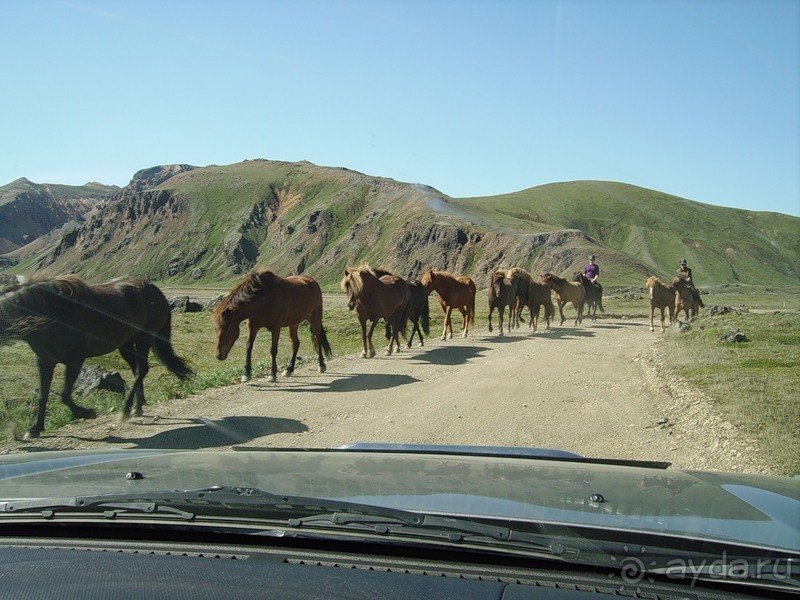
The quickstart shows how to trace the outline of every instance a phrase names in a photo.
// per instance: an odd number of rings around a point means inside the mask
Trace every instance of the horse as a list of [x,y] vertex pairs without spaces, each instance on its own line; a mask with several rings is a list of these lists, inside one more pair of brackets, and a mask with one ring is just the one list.
[[527,306],[531,313],[530,318],[529,327],[533,325],[534,316],[530,304],[530,286],[532,282],[532,278],[528,272],[518,267],[513,267],[507,271],[507,276],[513,283],[516,288],[515,299],[511,309],[510,324],[509,328],[518,328],[522,320],[521,315],[523,308]]
[[[405,280],[408,283],[411,294],[411,301],[409,313],[409,318],[412,323],[412,332],[406,343],[406,348],[411,348],[415,333],[419,338],[419,346],[424,348],[424,339],[422,333],[429,335],[430,331],[429,326],[430,321],[428,299],[426,292],[420,281],[416,280],[412,281]],[[384,275],[393,275],[395,274],[385,269],[373,268],[373,272],[380,278]],[[388,321],[386,323],[386,339],[390,341],[392,338],[391,327]]]
[[586,314],[591,317],[591,321],[596,321],[596,314],[598,307],[602,314],[605,312],[602,304],[602,294],[603,292],[601,283],[591,281],[581,272],[576,272],[572,280],[580,283],[584,286],[585,292],[585,306]]
[[280,334],[283,327],[288,327],[292,343],[292,354],[289,366],[283,372],[284,377],[291,376],[294,371],[300,343],[297,333],[299,325],[306,320],[310,324],[313,342],[318,355],[319,373],[327,371],[324,357],[332,358],[332,351],[322,324],[323,308],[321,288],[315,280],[305,275],[296,275],[283,278],[268,269],[252,271],[215,307],[212,316],[217,336],[216,359],[225,360],[239,335],[241,321],[248,320],[248,334],[244,372],[240,382],[248,382],[252,376],[252,353],[254,341],[259,330],[264,327],[271,332],[271,369],[268,381],[275,382],[277,373],[277,357]]
[[684,311],[687,321],[692,317],[697,316],[700,308],[704,306],[697,291],[685,277],[679,275],[674,279],[673,284],[675,291],[675,317],[677,318],[681,311]]
[[667,286],[655,276],[652,276],[646,280],[645,285],[649,292],[650,308],[650,332],[654,332],[654,312],[656,308],[660,309],[660,314],[661,332],[665,332],[665,317],[664,308],[668,309],[670,325],[674,322],[675,316],[674,306],[676,291],[673,285]]
[[[392,355],[394,345],[399,353],[400,347],[398,336],[401,332],[405,335],[411,304],[411,292],[408,283],[401,277],[391,274],[379,276],[367,264],[354,268],[346,269],[340,287],[348,294],[348,308],[357,312],[361,327],[363,351],[361,356],[365,358],[375,357],[375,350],[372,340],[373,331],[381,318],[386,318],[389,343],[386,355]],[[371,326],[367,332],[366,320],[371,320]]]
[[52,278],[37,278],[24,283],[14,283],[0,291],[0,340],[20,339],[26,342],[36,355],[39,376],[38,411],[36,422],[25,435],[26,439],[39,437],[45,429],[46,408],[56,364],[64,364],[66,368],[61,400],[71,411],[74,418],[96,418],[96,410],[77,405],[72,398],[73,388],[86,359],[118,350],[133,372],[134,382],[125,397],[121,417],[124,421],[130,417],[134,397],[137,401],[133,416],[141,416],[145,398],[143,381],[149,370],[148,355],[151,348],[163,364],[180,379],[188,379],[193,373],[185,361],[176,355],[171,344],[171,313],[168,301],[158,287],[140,278],[124,277],[93,286],[73,275]]
[[[488,299],[489,307],[488,326],[489,332],[493,332],[492,321],[492,315],[495,308],[498,310],[498,318],[499,336],[503,336],[503,323],[505,308],[509,306],[509,320],[511,320],[514,309],[517,296],[517,287],[516,282],[507,277],[507,271],[498,269],[490,274],[488,289]],[[510,323],[507,329],[510,329]]]
[[570,282],[563,278],[551,273],[546,273],[542,278],[542,282],[555,291],[561,319],[560,324],[563,325],[565,318],[563,314],[563,307],[568,302],[572,303],[577,312],[575,322],[575,326],[582,322],[585,294],[585,290],[582,284],[577,282]]
[[466,276],[456,277],[445,271],[429,270],[424,272],[420,280],[428,295],[435,290],[438,295],[440,304],[445,314],[443,333],[441,339],[446,340],[448,331],[452,340],[453,334],[451,315],[454,307],[463,315],[462,331],[464,337],[467,337],[470,326],[474,324],[476,287],[472,279]]

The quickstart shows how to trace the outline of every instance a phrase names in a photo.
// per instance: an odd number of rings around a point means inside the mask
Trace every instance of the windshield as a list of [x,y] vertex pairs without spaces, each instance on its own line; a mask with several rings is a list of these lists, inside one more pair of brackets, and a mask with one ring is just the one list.
[[[800,552],[800,456],[797,351],[800,334],[800,4],[793,2],[443,1],[421,2],[3,2],[5,160],[0,165],[0,475],[5,500],[247,485],[272,493],[327,498],[447,515],[568,524],[741,543],[782,552]],[[275,449],[325,449],[321,455],[271,454]],[[133,451],[119,468],[117,450]],[[363,466],[386,456],[377,472]]]

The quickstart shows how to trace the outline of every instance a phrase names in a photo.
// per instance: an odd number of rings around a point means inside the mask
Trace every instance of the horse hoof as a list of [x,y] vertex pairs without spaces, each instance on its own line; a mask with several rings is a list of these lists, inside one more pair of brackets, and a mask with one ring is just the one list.
[[282,374],[283,377],[289,377],[292,375],[292,371],[290,371],[287,369],[288,370],[284,370]]
[[138,409],[134,411],[133,416],[136,417],[142,417],[143,415],[143,411],[142,409]]
[[320,365],[318,370],[320,374],[321,373],[325,373],[326,371],[326,366],[324,365]]
[[650,332],[654,332],[654,328],[652,327],[650,327],[649,330]]
[[39,438],[41,433],[40,430],[34,428],[29,430],[24,434],[23,439],[25,441],[30,441],[28,440]]
[[125,422],[129,420],[131,416],[130,414],[123,411],[123,412],[120,413],[118,420],[120,422]]
[[268,382],[275,383],[276,381],[276,376],[274,375],[270,375],[267,379]]
[[242,383],[246,383],[250,381],[251,377],[248,375],[242,375],[240,379],[241,384]]

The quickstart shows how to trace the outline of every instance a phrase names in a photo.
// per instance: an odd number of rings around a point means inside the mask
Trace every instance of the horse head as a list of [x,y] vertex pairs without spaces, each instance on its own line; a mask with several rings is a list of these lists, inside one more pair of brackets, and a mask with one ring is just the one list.
[[220,304],[213,313],[213,319],[217,335],[216,356],[217,360],[225,360],[234,344],[240,335],[240,327],[241,319],[237,319],[235,315],[235,311],[229,306],[224,307]]
[[423,273],[420,279],[420,281],[425,289],[426,294],[430,294],[434,287],[434,279],[435,275],[433,270],[428,270]]

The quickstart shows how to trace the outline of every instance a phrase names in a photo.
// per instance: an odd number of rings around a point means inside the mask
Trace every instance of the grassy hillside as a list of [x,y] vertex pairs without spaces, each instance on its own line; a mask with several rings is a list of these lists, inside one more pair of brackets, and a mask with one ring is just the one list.
[[451,202],[461,210],[475,215],[483,221],[500,223],[521,232],[548,226],[579,229],[608,250],[596,252],[602,266],[627,269],[626,262],[620,255],[638,258],[656,274],[673,274],[680,258],[686,258],[695,269],[696,278],[703,284],[741,283],[799,283],[798,259],[800,255],[800,219],[782,214],[755,212],[707,205],[647,189],[619,183],[598,181],[578,181],[545,185],[510,194],[486,198],[455,199]]
[[370,176],[340,168],[319,167],[306,162],[295,163],[255,160],[224,166],[195,167],[176,165],[145,170],[79,229],[15,267],[16,273],[43,270],[52,273],[76,272],[94,280],[132,273],[169,285],[230,285],[252,268],[268,267],[282,274],[307,273],[329,290],[336,289],[345,267],[365,262],[390,268],[407,277],[418,277],[424,269],[438,268],[472,276],[482,288],[490,271],[498,267],[522,266],[537,276],[548,270],[567,275],[581,268],[590,252],[597,254],[606,286],[641,286],[649,275],[671,276],[681,258],[687,257],[701,286],[737,282],[767,285],[797,285],[800,250],[800,218],[716,207],[621,183],[589,181],[551,184],[496,197],[452,199],[429,187]]

